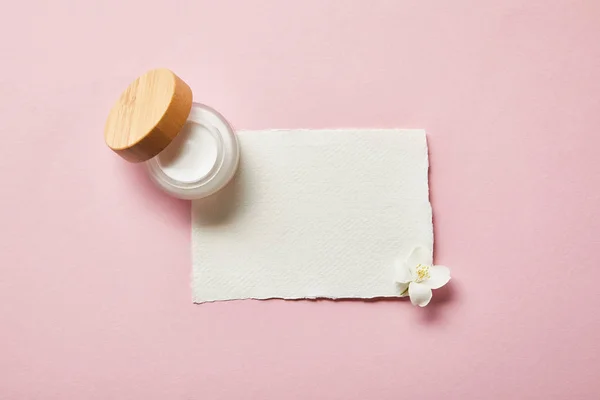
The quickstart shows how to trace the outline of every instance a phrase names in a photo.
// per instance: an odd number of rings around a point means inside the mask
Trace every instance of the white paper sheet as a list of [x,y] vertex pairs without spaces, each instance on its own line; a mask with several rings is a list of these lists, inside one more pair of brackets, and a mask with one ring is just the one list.
[[255,298],[366,298],[399,296],[400,292],[394,281],[394,261],[407,255],[414,246],[433,249],[433,228],[428,186],[428,162],[425,132],[418,130],[271,130],[239,132],[241,155],[239,171],[233,182],[215,196],[193,202],[193,300],[198,303],[220,300]]

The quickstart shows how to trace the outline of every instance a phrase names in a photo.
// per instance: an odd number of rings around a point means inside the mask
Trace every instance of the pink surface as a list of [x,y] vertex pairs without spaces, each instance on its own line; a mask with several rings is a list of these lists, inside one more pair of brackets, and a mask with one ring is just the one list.
[[[597,399],[600,395],[600,338],[599,243],[600,168],[598,159],[600,107],[600,1],[488,1],[184,1],[36,1],[13,2],[0,17],[0,114],[2,195],[0,199],[0,399],[401,399]],[[239,128],[407,127],[426,128],[429,135],[437,262],[453,267],[454,281],[437,293],[428,309],[416,309],[406,301],[242,301],[194,306],[190,299],[190,204],[168,198],[153,188],[141,170],[122,161],[103,146],[103,119],[120,92],[136,75],[155,66],[167,66],[178,72],[195,89],[195,99],[216,107]]]

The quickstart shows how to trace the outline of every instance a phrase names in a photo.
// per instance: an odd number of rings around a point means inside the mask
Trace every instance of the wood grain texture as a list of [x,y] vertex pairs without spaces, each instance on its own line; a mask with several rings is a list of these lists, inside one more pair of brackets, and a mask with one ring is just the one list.
[[114,151],[126,160],[133,162],[141,162],[150,159],[158,154],[168,146],[181,130],[190,112],[192,104],[192,93],[190,87],[181,79],[171,71],[167,69],[154,69],[136,79],[122,94],[111,110],[107,119],[104,132],[107,145]]

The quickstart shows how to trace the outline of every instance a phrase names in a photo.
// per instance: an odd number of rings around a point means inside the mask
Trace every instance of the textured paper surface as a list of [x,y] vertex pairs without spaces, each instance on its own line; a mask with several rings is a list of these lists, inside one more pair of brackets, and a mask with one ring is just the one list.
[[419,130],[278,130],[274,131],[241,131],[239,135],[242,156],[238,173],[233,182],[215,196],[193,202],[193,297],[195,302],[252,298],[366,298],[400,296],[394,280],[394,260],[407,255],[414,246],[433,247],[432,217],[428,191],[428,162],[425,132]]

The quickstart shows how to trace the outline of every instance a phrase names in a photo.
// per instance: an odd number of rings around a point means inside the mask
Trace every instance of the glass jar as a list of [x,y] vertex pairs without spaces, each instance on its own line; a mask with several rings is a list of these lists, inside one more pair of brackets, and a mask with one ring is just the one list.
[[107,145],[126,160],[133,162],[145,162],[151,178],[161,189],[173,196],[183,199],[198,199],[211,195],[225,186],[233,177],[237,169],[239,158],[239,144],[234,130],[221,114],[206,105],[192,102],[192,92],[188,85],[172,72],[165,69],[151,70],[137,79],[129,86],[112,109],[106,122],[105,137]]

